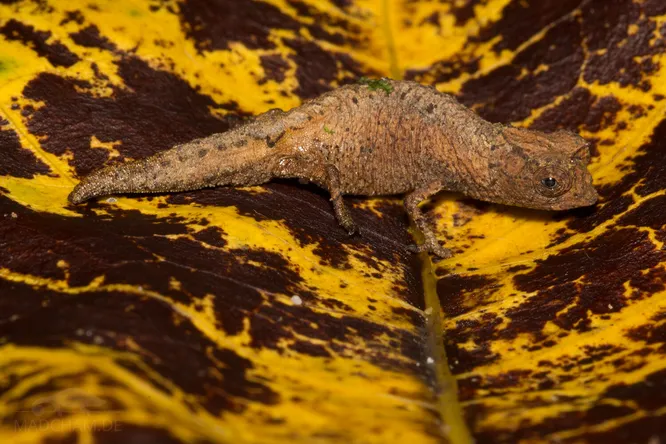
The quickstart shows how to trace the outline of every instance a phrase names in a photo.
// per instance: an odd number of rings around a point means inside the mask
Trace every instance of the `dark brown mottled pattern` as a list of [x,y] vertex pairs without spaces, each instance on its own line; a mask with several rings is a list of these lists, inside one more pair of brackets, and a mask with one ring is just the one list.
[[[605,55],[595,55],[584,70],[585,80],[607,82],[617,75],[623,84],[645,89],[650,87],[649,76],[656,68],[642,55],[635,61],[636,51],[648,55],[660,50],[662,44],[658,39],[655,46],[650,46],[647,35],[655,30],[649,22],[649,17],[666,12],[666,4],[660,0],[648,0],[642,3],[644,19],[637,18],[635,5],[627,1],[610,2],[598,1],[588,1],[579,20],[572,21],[569,13],[584,3],[580,1],[511,2],[505,11],[501,20],[482,32],[480,40],[492,38],[499,34],[503,37],[495,49],[509,48],[513,50],[548,23],[555,23],[559,34],[569,31],[572,35],[555,45],[560,54],[573,53],[571,57],[555,57],[550,69],[555,69],[555,77],[543,76],[535,78],[529,74],[520,82],[512,78],[524,67],[531,69],[530,58],[544,60],[543,52],[531,50],[510,69],[501,69],[465,87],[466,101],[477,106],[488,116],[498,120],[505,121],[519,118],[532,108],[550,101],[572,85],[572,78],[579,76],[581,67],[576,47],[579,43],[575,37],[581,33],[587,42],[600,47],[610,47]],[[483,315],[480,321],[458,321],[455,329],[448,332],[446,337],[450,360],[454,363],[454,371],[459,373],[473,370],[497,357],[491,353],[489,346],[494,338],[509,337],[519,332],[533,333],[539,342],[538,346],[547,347],[552,345],[548,338],[538,336],[546,320],[558,320],[560,327],[585,328],[587,317],[578,307],[568,311],[561,316],[557,316],[557,307],[567,307],[566,303],[578,304],[578,299],[583,295],[578,288],[560,280],[549,271],[548,267],[553,266],[559,270],[569,272],[577,267],[583,266],[582,278],[587,279],[587,274],[598,276],[593,268],[580,253],[584,251],[602,255],[604,251],[609,254],[626,247],[642,259],[634,268],[625,272],[616,268],[600,289],[616,296],[620,281],[629,279],[632,287],[638,289],[631,297],[645,297],[648,293],[664,289],[664,270],[659,266],[648,268],[652,262],[643,259],[663,260],[661,253],[653,249],[648,241],[636,233],[634,226],[648,226],[656,230],[659,237],[663,239],[663,198],[655,197],[648,199],[637,208],[619,219],[618,225],[609,229],[601,240],[611,245],[605,246],[600,243],[584,243],[568,251],[561,261],[554,259],[544,261],[532,273],[522,269],[514,269],[509,272],[528,277],[518,278],[520,285],[539,291],[538,282],[531,287],[528,278],[533,277],[543,284],[555,284],[551,293],[540,293],[536,302],[543,302],[542,306],[527,303],[515,309],[512,319],[503,319],[490,314]],[[579,211],[567,214],[568,228],[567,233],[586,232],[615,216],[624,212],[634,200],[625,193],[641,180],[637,193],[643,196],[662,189],[666,177],[663,159],[666,125],[662,124],[654,134],[651,142],[645,145],[632,162],[624,179],[619,183],[601,188],[602,206],[596,211]],[[338,255],[333,241],[325,242],[334,224],[332,217],[328,219],[314,217],[304,222],[301,217],[291,216],[289,211],[270,211],[273,206],[266,200],[257,202],[261,207],[262,216],[257,216],[253,208],[254,196],[240,191],[228,190],[213,190],[189,195],[183,202],[210,200],[225,205],[237,205],[248,215],[254,214],[257,218],[283,219],[293,232],[297,233],[304,243],[321,242],[329,261],[343,268],[348,259],[347,255]],[[628,122],[616,122],[616,113],[619,105],[611,98],[592,97],[586,90],[576,88],[570,93],[563,103],[545,113],[534,125],[543,129],[566,128],[570,129],[583,128],[593,131],[603,129],[611,125],[626,126]],[[114,218],[119,220],[118,225],[102,218],[91,216],[99,227],[99,231],[88,234],[83,246],[84,254],[57,249],[76,264],[89,259],[89,251],[97,252],[106,246],[104,237],[115,230],[123,234],[112,237],[112,241],[127,236],[132,239],[164,234],[188,234],[178,219],[162,220],[148,218],[132,213],[127,214],[115,212]],[[631,413],[631,408],[600,403],[587,412],[571,412],[534,425],[526,424],[522,431],[489,429],[478,432],[475,437],[479,442],[515,442],[522,438],[541,439],[545,434],[578,427],[582,424],[591,425]],[[581,436],[587,443],[608,443],[647,442],[655,437],[666,441],[666,418],[656,415],[629,422],[608,432],[588,432]],[[602,396],[624,402],[629,401],[648,411],[664,405],[662,385],[665,378],[663,372],[654,374],[642,382],[635,384],[617,384]],[[509,389],[519,378],[528,377],[540,388],[546,389],[555,387],[563,381],[554,379],[544,371],[531,374],[513,373],[479,381],[465,380],[461,382],[462,394],[470,399],[480,390],[490,389],[497,396],[501,396],[503,388]],[[271,44],[266,39],[266,31],[260,27],[250,27],[246,35],[235,31],[230,35],[227,29],[217,29],[212,32],[203,25],[202,38],[195,37],[201,50],[214,47],[213,41],[217,39],[218,48],[226,48],[229,41],[239,41],[251,47],[262,47]],[[89,112],[113,108],[113,103],[97,102],[83,94],[84,100],[72,93],[72,80],[66,80],[65,84],[54,82],[53,87],[62,89],[46,94],[46,81],[53,81],[53,77],[37,79],[42,81],[40,93],[34,97],[48,97],[47,108],[57,108],[69,103],[69,112],[80,104],[98,104],[85,109]],[[322,63],[323,71],[301,68],[299,81],[306,86],[296,91],[301,95],[311,97],[328,88],[332,79],[337,79],[337,60],[333,57],[334,62]],[[216,251],[216,242],[224,243],[224,233],[207,229],[196,233],[190,233],[197,241],[188,240],[155,244],[156,250],[182,249],[181,258],[203,248],[199,242],[209,246],[212,252]],[[96,439],[100,442],[115,442],[116,437],[125,442],[179,442],[161,430],[130,427],[123,435],[99,433]],[[642,326],[627,333],[627,340],[643,343],[651,348],[640,351],[646,355],[653,349],[663,348],[663,323],[661,319],[650,319]],[[271,199],[279,199],[279,206],[290,208],[289,194],[294,193],[300,198],[311,196],[310,202],[321,208],[328,208],[324,197],[316,195],[297,186],[279,184],[271,186]],[[13,266],[42,275],[63,279],[65,274],[54,265],[55,255],[35,261],[30,269],[27,262],[22,265],[6,254],[0,260],[4,266],[9,263]],[[608,358],[619,350],[585,350],[588,356],[585,360],[578,358],[553,362],[538,363],[543,368],[587,368],[599,359]],[[70,146],[68,139],[54,129],[59,118],[66,118],[66,114],[59,115],[52,109],[40,134],[54,141],[53,150],[59,145]],[[441,61],[441,80],[478,69],[476,63],[459,61],[452,63]],[[82,316],[73,316],[77,306],[68,303],[66,295],[45,293],[44,299],[64,301],[57,308],[64,317],[78,324],[85,321]],[[103,47],[106,41],[97,39],[98,34],[92,27],[71,35],[77,45]],[[393,206],[395,214],[385,220],[374,218],[364,212],[355,210],[355,218],[374,228],[383,226],[395,218],[404,218],[404,214],[397,206]],[[323,346],[295,342],[290,345],[292,349],[317,356],[326,356],[337,351]],[[399,254],[395,254],[394,244],[378,242],[383,246],[373,252],[391,260],[404,261],[406,257],[402,253],[402,247],[398,248]],[[195,9],[189,16],[196,17],[188,22],[182,9],[181,14],[185,29],[192,33],[191,23],[208,25],[197,14],[205,9],[202,5],[192,3]],[[457,12],[459,24],[471,18],[471,9],[476,1],[458,2]],[[466,412],[469,423],[473,426],[481,421],[485,412],[482,406],[470,406]],[[16,332],[27,340],[40,340],[27,326],[30,322],[18,320]],[[132,250],[127,243],[120,242],[122,253],[145,260],[149,255],[139,248]],[[98,295],[94,294],[90,302],[94,308],[105,307],[114,310],[120,309]],[[404,225],[401,221],[388,231],[380,234],[400,235],[399,244],[409,240],[404,235]],[[150,141],[134,136],[135,144],[123,152],[123,156],[134,156],[143,144]],[[49,326],[65,338],[74,331],[62,321]],[[150,302],[147,308],[154,309],[158,315],[158,329],[167,328],[160,323],[166,316],[164,307]],[[150,96],[157,91],[144,91],[136,97],[142,99],[128,107],[145,104],[147,110]],[[415,288],[419,288],[417,264],[411,262],[407,269],[412,271],[409,275]],[[20,310],[30,311],[30,302],[34,300],[42,301],[41,297],[26,296],[26,307],[21,306],[19,300],[11,301]],[[83,142],[74,145],[75,163],[80,161],[87,147]],[[2,212],[18,210],[19,218],[26,218],[23,208],[3,202]],[[626,34],[628,20],[639,24],[640,32],[631,37]],[[306,48],[304,57],[294,56],[299,65],[305,63],[318,50]],[[118,258],[110,257],[97,262],[93,257],[92,263],[100,269],[113,263]],[[128,321],[129,331],[141,334],[144,327],[132,324],[136,319],[133,313]],[[581,301],[600,312],[602,307],[595,304],[595,295],[589,295]],[[469,339],[475,341],[479,347],[472,349],[459,349],[459,343]],[[78,275],[73,273],[72,282],[87,283],[92,275]],[[88,162],[89,166],[79,170],[84,172],[103,163],[105,157]],[[167,140],[151,145],[142,155],[161,149]],[[189,328],[183,326],[183,330],[167,330],[177,338],[183,338]],[[101,127],[107,126],[125,113],[120,111],[105,120]],[[49,60],[53,59],[57,63],[70,63],[72,59],[51,54]],[[185,139],[196,133],[207,131],[211,128],[201,128],[191,133],[168,137]],[[83,228],[74,224],[64,239],[68,240]],[[167,361],[161,372],[177,371],[172,361]],[[11,285],[13,291],[28,295],[32,290]],[[147,276],[150,281],[173,272],[169,269],[159,271],[159,276]],[[234,326],[232,319],[223,320],[227,328],[238,331],[239,325]],[[47,53],[53,49],[28,42],[26,43]],[[512,95],[520,98],[515,100],[502,96],[503,90],[511,90]],[[101,133],[101,129],[95,128],[79,138],[83,141],[90,134]],[[173,97],[160,102],[158,108],[169,110],[168,103]],[[346,0],[337,0],[337,4],[342,8],[349,8],[350,2]],[[119,303],[135,296],[113,294],[119,298]],[[73,441],[77,437],[73,434],[63,438],[62,442]],[[118,131],[131,131],[131,125],[125,123]],[[270,259],[261,257],[280,269],[283,265]],[[211,103],[204,101],[201,106],[197,105],[196,110],[202,110]],[[205,111],[197,111],[194,120],[205,116]],[[65,103],[53,98],[61,93],[66,99]],[[473,286],[470,282],[459,287],[470,291]],[[3,233],[0,239],[3,249],[7,244]],[[619,372],[624,365],[619,358],[616,363]],[[4,4],[19,3],[14,0],[0,0]],[[33,248],[37,251],[42,247],[39,243],[32,243]],[[5,324],[5,330],[11,332],[13,324]],[[130,274],[130,280],[140,281],[137,275]],[[418,291],[406,297],[418,299]],[[167,89],[173,85],[166,81],[162,86]],[[154,316],[152,312],[143,316],[142,320]],[[280,61],[275,74],[279,81]],[[294,49],[298,55],[299,43],[294,43]],[[80,20],[72,14],[71,19],[80,24]],[[287,30],[290,23],[277,26]],[[126,325],[108,327],[122,330]],[[408,348],[413,338],[402,345]],[[185,109],[182,103],[175,106],[181,110]],[[161,125],[156,131],[162,131],[167,125]],[[42,226],[50,226],[54,221],[50,220]],[[548,399],[541,399],[542,405],[547,405]],[[171,298],[185,297],[172,293]],[[264,15],[258,20],[271,20]],[[553,39],[553,34],[548,34],[546,40]],[[564,259],[573,261],[568,267]],[[147,83],[153,81],[149,72]],[[477,86],[482,92],[472,92]],[[349,244],[356,245],[357,240],[351,240]],[[358,247],[365,247],[366,243],[358,243]],[[616,43],[626,40],[622,47]],[[47,8],[43,1],[40,10]],[[153,344],[151,350],[158,350],[157,346]],[[280,312],[290,307],[279,307]],[[575,438],[561,442],[574,442]],[[197,280],[192,277],[188,277],[193,283]],[[288,285],[295,285],[287,278]],[[0,312],[9,313],[4,307]],[[148,72],[139,66],[139,71]],[[247,387],[241,382],[238,387]],[[33,114],[26,109],[27,116]],[[77,84],[85,89],[87,85]],[[234,357],[226,357],[234,362]],[[144,240],[143,247],[149,244]],[[54,321],[47,318],[46,323]],[[544,91],[536,91],[543,87]],[[315,215],[323,213],[315,211]]]
[[[318,313],[305,306],[284,305],[275,299],[278,294],[313,297],[301,278],[282,256],[260,250],[222,250],[218,248],[207,248],[198,242],[186,238],[170,239],[163,235],[186,234],[189,228],[178,218],[161,219],[143,215],[136,211],[111,211],[111,217],[96,216],[84,208],[86,218],[69,218],[32,212],[2,197],[0,214],[16,213],[16,217],[7,219],[0,227],[0,265],[14,271],[55,279],[66,279],[64,269],[58,266],[58,261],[63,260],[68,264],[68,284],[72,286],[88,285],[96,276],[105,275],[106,284],[124,283],[155,291],[179,301],[189,303],[208,294],[216,295],[215,312],[221,329],[230,335],[238,334],[243,329],[243,320],[258,309],[280,311],[279,317],[293,317],[293,322],[276,322],[271,313],[261,316],[251,316],[251,330],[258,329],[252,339],[257,347],[276,347],[279,336],[292,337],[294,331],[301,336],[324,340],[331,335],[340,335],[338,347],[354,338],[371,340],[381,335],[395,336],[404,357],[416,360],[420,352],[418,337],[406,331],[391,330],[368,321],[345,316],[337,320],[328,315]],[[405,266],[407,276],[404,297],[418,306],[420,276],[410,254],[406,253],[403,258],[410,259]],[[211,227],[192,235],[206,245],[217,246],[211,236],[222,232]],[[389,349],[376,348],[366,357],[379,364],[395,353]],[[108,302],[120,306],[130,305],[122,300],[135,297],[120,294]],[[273,300],[271,308],[265,305],[266,297],[254,285],[261,282],[261,290],[267,292]],[[73,325],[75,321],[65,321],[69,317],[84,313],[77,309],[73,315],[60,315],[53,317]],[[172,277],[182,283],[180,289],[168,285]],[[99,308],[100,322],[107,318],[107,309]],[[332,329],[313,329],[311,325],[323,325],[328,322]],[[17,314],[17,307],[9,306],[1,312]],[[284,196],[284,203],[294,205],[296,198]],[[36,253],[31,255],[17,254],[25,249]],[[268,330],[261,328],[267,321],[274,325]],[[301,227],[303,234],[312,228],[312,224]],[[381,221],[374,221],[369,227],[382,225]],[[88,295],[85,300],[93,304],[94,298]],[[312,206],[302,211],[317,211]],[[141,306],[155,302],[147,299]],[[394,229],[406,233],[403,226]],[[354,329],[340,329],[346,325]],[[12,342],[21,342],[17,337]]]
[[51,172],[50,168],[30,151],[23,148],[15,131],[1,128],[8,122],[0,119],[0,155],[2,159],[0,162],[0,176],[11,176],[25,178],[31,178],[38,174],[48,174]]
[[280,83],[285,80],[285,72],[289,67],[288,62],[279,54],[272,54],[270,55],[262,55],[260,58],[261,65],[264,70],[264,77],[260,80],[260,84],[270,80]]
[[[347,54],[343,52],[325,51],[316,43],[299,39],[288,39],[284,43],[296,52],[289,57],[297,64],[296,75],[299,85],[293,92],[301,98],[313,98],[334,88],[335,83],[342,84],[351,83],[364,75],[377,75],[377,73],[366,70],[362,70],[360,65]],[[342,76],[342,80],[337,79]]]
[[584,0],[545,0],[527,2],[513,1],[508,4],[502,12],[502,16],[498,21],[483,29],[474,41],[483,42],[491,40],[500,35],[502,39],[494,45],[493,49],[498,52],[506,49],[515,50],[524,42],[537,33],[543,30],[545,26],[560,21],[567,21],[570,14],[583,4]]
[[[560,442],[616,443],[643,442],[666,437],[665,418],[657,416],[633,420],[605,432],[586,431],[580,427],[597,425],[616,418],[625,418],[637,411],[631,404],[617,405],[617,401],[629,401],[650,412],[663,405],[663,371],[651,375],[643,382],[617,386],[597,395],[599,400],[588,409],[576,407],[576,399],[551,399],[550,394],[538,398],[539,390],[559,390],[562,385],[585,374],[593,374],[597,365],[612,363],[618,373],[631,373],[646,365],[654,353],[665,353],[663,320],[653,319],[628,332],[628,339],[644,347],[627,356],[625,348],[603,343],[576,356],[562,356],[557,362],[539,361],[540,370],[529,375],[498,374],[494,381],[483,377],[483,367],[501,359],[491,348],[495,341],[510,339],[526,333],[533,339],[526,352],[556,346],[558,338],[543,332],[547,322],[559,327],[558,337],[567,336],[567,330],[589,331],[591,318],[607,319],[638,299],[648,298],[666,288],[666,274],[662,265],[666,257],[638,227],[653,228],[659,241],[666,239],[663,195],[649,198],[628,212],[635,199],[628,193],[634,186],[639,197],[662,190],[666,179],[663,157],[666,144],[666,121],[659,124],[651,138],[624,167],[625,176],[616,183],[599,187],[600,202],[595,209],[580,209],[560,214],[556,219],[566,221],[566,228],[555,235],[550,248],[578,233],[586,233],[615,217],[618,221],[595,238],[582,241],[538,262],[534,270],[511,269],[517,288],[527,294],[536,292],[500,315],[486,313],[478,320],[459,319],[445,334],[445,346],[454,373],[473,372],[458,382],[463,399],[477,402],[466,407],[466,416],[478,442],[511,443],[523,440],[541,440],[553,433],[580,429],[580,434]],[[621,109],[635,116],[644,115],[645,107],[633,107],[612,96],[597,97],[575,83],[581,74],[589,82],[618,82],[623,86],[647,90],[651,87],[650,77],[659,67],[648,58],[663,51],[664,41],[651,18],[666,12],[664,2],[599,1],[539,2],[513,2],[505,9],[502,19],[481,33],[480,40],[486,41],[498,34],[503,37],[494,49],[516,49],[547,23],[553,25],[543,38],[524,48],[511,63],[464,84],[461,99],[494,121],[514,121],[527,117],[533,109],[549,105],[561,95],[565,99],[539,116],[531,127],[549,131],[560,128],[598,132],[610,128],[622,132],[634,123],[617,119]],[[489,411],[483,405],[483,396],[501,397],[512,389],[497,384],[515,383],[530,394],[531,403],[516,404],[517,410],[552,403],[568,406],[563,414],[524,423],[519,429],[482,426]],[[443,61],[436,63],[433,76],[438,81],[446,81],[448,73],[466,72],[463,62]],[[464,298],[471,309],[481,308],[485,288],[477,288]],[[605,54],[591,54],[583,69],[582,43],[592,50],[605,49]],[[592,138],[594,155],[600,145],[615,141]],[[541,63],[549,67],[547,72],[532,74]],[[636,25],[638,32],[626,33],[631,22]],[[626,284],[633,290],[625,295]]]
[[[405,286],[397,290],[401,297],[415,307],[423,308],[419,264],[417,258],[406,249],[413,241],[407,231],[408,223],[407,215],[399,202],[387,203],[378,208],[383,217],[377,217],[376,213],[350,206],[350,210],[354,218],[359,224],[362,236],[350,236],[339,227],[330,208],[330,202],[322,190],[314,186],[306,186],[289,182],[279,182],[266,185],[268,193],[255,194],[227,188],[208,189],[195,192],[170,195],[166,201],[175,204],[197,203],[202,205],[225,206],[235,206],[242,215],[260,220],[281,220],[302,246],[316,244],[316,253],[322,263],[344,269],[350,268],[350,253],[339,246],[344,245],[360,251],[369,250],[373,254],[357,256],[376,272],[385,273],[385,268],[376,260],[384,260],[404,270]],[[309,214],[317,215],[312,218]]]
[[[82,296],[75,296],[42,290],[38,291],[24,284],[12,283],[1,280],[2,292],[15,295],[13,299],[2,301],[4,320],[0,329],[0,337],[17,345],[61,348],[73,341],[99,345],[100,338],[104,346],[123,351],[133,351],[126,341],[130,339],[138,344],[146,353],[142,358],[156,371],[170,380],[184,391],[195,395],[199,403],[214,414],[227,410],[240,411],[244,409],[244,400],[266,403],[273,403],[278,401],[276,393],[266,386],[247,379],[246,372],[255,365],[232,350],[221,349],[205,338],[183,316],[174,321],[174,311],[167,305],[159,301],[118,292],[90,292]],[[216,372],[222,372],[225,376],[223,383],[217,377]],[[212,391],[208,389],[209,385],[219,386],[222,390]],[[41,304],[46,304],[48,308],[34,310]],[[206,351],[211,348],[215,351],[210,356]],[[144,374],[147,383],[153,382]],[[128,366],[123,362],[118,362],[122,366]],[[137,369],[128,367],[133,372]]]
[[68,49],[65,45],[57,41],[47,43],[52,34],[50,31],[42,31],[36,30],[33,26],[27,25],[19,21],[12,18],[7,21],[0,29],[0,34],[9,40],[21,41],[24,44],[32,49],[39,55],[46,58],[53,66],[60,66],[69,67],[79,61],[79,57]]
[[211,1],[197,0],[182,0],[179,4],[179,12],[184,30],[188,36],[192,38],[200,51],[222,50],[228,49],[231,42],[239,42],[249,48],[273,49],[276,45],[268,39],[271,29],[285,29],[296,31],[300,28],[299,22],[283,12],[275,6],[262,1],[250,0],[215,0]]
[[479,275],[469,276],[462,276],[455,274],[448,274],[437,281],[437,292],[443,312],[446,316],[455,317],[475,309],[480,305],[483,305],[483,299],[487,298],[495,292],[498,288],[494,279]]
[[[511,63],[501,66],[485,76],[470,80],[463,85],[460,98],[465,105],[475,105],[475,109],[485,118],[491,121],[511,122],[520,120],[529,116],[532,109],[550,104],[555,98],[572,90],[576,84],[584,58],[580,27],[578,21],[571,17],[562,21],[547,31],[544,37],[517,54]],[[541,64],[547,65],[550,69],[533,74]],[[529,26],[533,26],[534,19],[525,19]],[[525,76],[523,70],[529,72]]]
[[[543,38],[521,50],[510,64],[501,66],[483,77],[465,82],[461,92],[461,100],[467,105],[475,105],[484,117],[492,121],[516,121],[527,117],[531,109],[549,104],[558,96],[569,93],[575,86],[583,65],[583,44],[591,51],[604,48],[605,54],[592,53],[582,74],[587,82],[599,81],[604,84],[614,80],[625,86],[632,85],[644,89],[649,88],[648,76],[659,68],[650,58],[664,51],[666,43],[663,37],[659,37],[653,17],[661,13],[662,8],[657,1],[643,6],[628,0],[614,2],[573,0],[561,1],[550,0],[538,2],[512,2],[506,7],[500,20],[481,30],[479,36],[469,39],[473,43],[486,42],[500,34],[501,40],[493,47],[496,51],[517,49],[521,43],[542,30],[545,25],[552,25]],[[407,72],[407,78],[417,79],[424,75],[434,76],[435,81],[444,82],[466,72],[475,72],[478,61],[454,59],[438,61],[427,70]],[[628,24],[637,25],[638,32],[628,35]],[[466,11],[475,1],[465,2],[460,11]],[[538,65],[547,65],[547,70],[535,73]],[[566,125],[566,121],[557,121],[558,126]],[[462,21],[470,16],[463,12]]]
[[[341,84],[348,83],[363,75],[374,74],[362,71],[359,64],[343,51],[337,52],[324,50],[317,41],[310,41],[300,37],[300,31],[306,29],[316,39],[339,45],[347,43],[358,47],[364,43],[357,37],[363,34],[354,20],[344,20],[329,16],[319,11],[314,7],[300,0],[292,0],[288,3],[296,12],[299,19],[294,18],[269,3],[255,0],[217,0],[210,2],[204,2],[200,0],[184,0],[179,3],[181,20],[186,33],[193,38],[199,51],[227,50],[232,42],[241,43],[249,48],[274,49],[276,44],[268,37],[271,29],[290,30],[296,32],[296,37],[283,40],[293,51],[291,57],[297,66],[296,76],[300,85],[292,92],[302,98],[311,98],[330,90],[336,83]],[[262,56],[261,62],[267,74],[260,81],[272,80],[282,82],[286,62],[280,55]],[[329,32],[321,25],[324,21],[329,26],[340,30],[340,32]]]
[[[649,75],[657,71],[659,66],[652,61],[652,55],[663,53],[666,49],[666,41],[663,34],[657,35],[657,27],[651,16],[662,13],[663,7],[658,7],[656,2],[652,2],[650,7],[644,8],[642,4],[628,0],[621,0],[607,2],[596,0],[582,6],[583,32],[590,51],[604,50],[603,54],[592,54],[584,72],[584,80],[590,83],[597,81],[604,85],[612,81],[617,82],[622,86],[632,85],[644,90],[650,90]],[[629,35],[629,24],[634,24],[638,31]],[[601,23],[599,17],[603,17],[603,27]]]
[[90,25],[76,32],[69,35],[76,44],[86,47],[93,47],[113,51],[117,49],[116,45],[100,34],[99,29],[94,25]]
[[218,104],[209,97],[196,92],[189,84],[171,73],[152,69],[145,61],[128,55],[118,61],[118,73],[124,80],[127,88],[115,88],[112,97],[95,97],[88,82],[44,72],[28,83],[23,92],[27,98],[43,102],[47,105],[31,113],[28,119],[28,128],[35,136],[43,136],[42,147],[52,153],[61,155],[70,149],[74,156],[71,162],[78,174],[85,174],[104,165],[108,158],[108,150],[89,149],[92,135],[102,142],[122,142],[115,145],[122,157],[142,157],[178,143],[228,129],[228,124],[210,114],[209,108],[218,109],[233,107],[233,104]]
[[[166,430],[151,427],[139,426],[123,423],[116,423],[115,427],[111,426],[106,430],[102,428],[94,431],[93,438],[95,444],[114,444],[118,443],[129,444],[184,444],[184,442],[174,437],[171,433]],[[194,441],[187,441],[191,444],[211,444],[211,441],[198,439]]]

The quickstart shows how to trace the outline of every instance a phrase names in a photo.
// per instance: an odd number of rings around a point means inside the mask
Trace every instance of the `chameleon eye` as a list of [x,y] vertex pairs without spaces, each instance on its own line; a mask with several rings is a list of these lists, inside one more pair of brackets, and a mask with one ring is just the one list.
[[542,179],[541,182],[546,188],[552,189],[556,187],[557,185],[557,181],[555,178],[551,177],[549,177]]
[[561,168],[554,166],[546,166],[539,169],[536,173],[535,180],[537,178],[535,186],[538,193],[546,197],[551,198],[557,197],[567,192],[571,186],[571,178],[569,172]]

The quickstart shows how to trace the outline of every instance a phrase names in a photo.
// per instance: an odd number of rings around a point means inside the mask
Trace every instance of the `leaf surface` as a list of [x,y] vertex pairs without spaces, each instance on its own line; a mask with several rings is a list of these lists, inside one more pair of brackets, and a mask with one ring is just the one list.
[[[664,148],[666,76],[664,65],[666,9],[662,2],[571,2],[468,2],[464,9],[451,9],[456,24],[445,32],[467,35],[457,53],[407,73],[407,77],[438,84],[441,89],[453,92],[487,119],[544,130],[571,129],[593,142],[593,161],[590,167],[602,199],[596,208],[576,210],[553,217],[529,211],[491,206],[443,197],[434,209],[438,223],[457,256],[436,264],[437,291],[444,315],[443,327],[448,360],[458,382],[460,398],[471,433],[480,442],[659,442],[666,434],[663,390],[666,372],[664,334],[666,306],[664,254]],[[494,5],[502,8],[501,16],[486,15]]]
[[[482,442],[534,442],[546,439],[568,442],[643,442],[664,436],[664,281],[663,128],[666,88],[663,60],[666,12],[660,2],[531,2],[482,0],[447,2],[194,0],[61,2],[19,0],[0,3],[0,218],[0,347],[1,440],[8,442],[285,442]],[[327,195],[315,188],[287,182],[242,189],[214,189],[170,195],[114,197],[75,207],[65,201],[77,179],[104,165],[145,156],[189,140],[222,131],[270,108],[289,108],[358,77],[383,75],[414,79],[454,94],[489,120],[543,129],[572,128],[594,142],[593,175],[603,200],[597,208],[554,215],[487,205],[444,194],[429,207],[454,258],[439,262],[409,253],[409,224],[398,199],[349,199],[363,235],[349,238],[335,222]]]

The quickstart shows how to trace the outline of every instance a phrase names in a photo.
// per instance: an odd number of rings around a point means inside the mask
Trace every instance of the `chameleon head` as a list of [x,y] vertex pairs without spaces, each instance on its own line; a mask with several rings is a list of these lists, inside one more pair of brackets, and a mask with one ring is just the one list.
[[592,183],[592,177],[587,169],[590,159],[589,145],[585,139],[569,131],[560,131],[549,133],[513,127],[502,127],[500,134],[500,164],[492,174],[493,187],[501,191],[495,201],[504,204],[544,210],[562,210],[593,205],[598,199],[598,195]]

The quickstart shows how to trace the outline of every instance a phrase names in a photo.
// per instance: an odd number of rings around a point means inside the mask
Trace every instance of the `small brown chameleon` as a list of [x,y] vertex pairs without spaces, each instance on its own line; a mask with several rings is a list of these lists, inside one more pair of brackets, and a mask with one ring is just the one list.
[[414,82],[380,79],[340,87],[287,112],[273,109],[234,129],[186,143],[144,159],[107,167],[93,173],[80,182],[68,197],[76,205],[93,197],[119,193],[175,192],[223,185],[244,186],[263,184],[274,178],[297,178],[315,183],[329,191],[338,222],[351,234],[358,231],[341,196],[348,194],[368,196],[406,194],[404,204],[410,216],[424,235],[425,242],[415,249],[449,257],[451,252],[440,245],[419,204],[441,190],[457,192],[479,200],[543,210],[562,210],[595,204],[598,196],[587,168],[590,158],[589,146],[584,139],[568,131],[548,133],[487,122],[451,96]]

